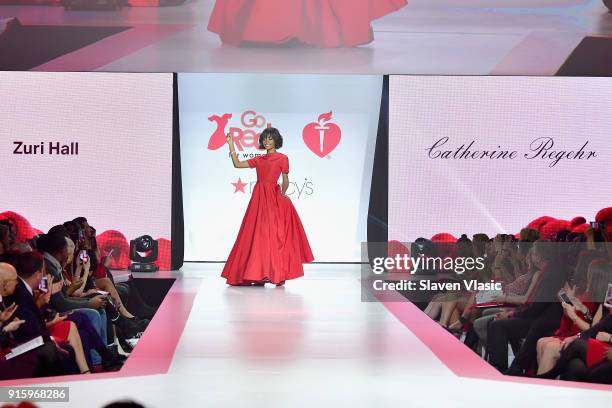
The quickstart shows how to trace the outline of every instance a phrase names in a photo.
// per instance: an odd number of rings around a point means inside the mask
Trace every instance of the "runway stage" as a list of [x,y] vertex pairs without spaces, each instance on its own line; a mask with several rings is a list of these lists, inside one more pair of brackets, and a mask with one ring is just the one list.
[[[386,304],[361,302],[359,277],[361,265],[306,265],[305,277],[287,283],[285,288],[227,287],[219,275],[223,264],[186,264],[181,271],[157,274],[149,277],[173,277],[177,279],[143,337],[120,373],[70,377],[76,381],[52,384],[70,386],[70,407],[98,407],[105,403],[132,395],[148,407],[314,407],[318,406],[383,407],[387,406],[434,407],[438,406],[473,407],[476,399],[481,406],[516,407],[529,400],[546,401],[548,406],[560,401],[572,405],[580,403],[590,407],[609,406],[610,387],[560,387],[558,382],[541,381],[538,385],[502,382],[484,366],[477,364],[479,360],[452,337],[408,303]],[[457,373],[457,367],[470,361],[464,372]],[[56,407],[61,405],[48,403],[41,406]]]

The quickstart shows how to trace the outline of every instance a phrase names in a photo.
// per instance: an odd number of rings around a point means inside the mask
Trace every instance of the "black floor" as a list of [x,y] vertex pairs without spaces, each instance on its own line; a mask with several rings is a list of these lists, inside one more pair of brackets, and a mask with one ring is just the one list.
[[612,76],[612,38],[602,37],[585,37],[570,55],[555,75],[560,76],[596,76],[603,77]]
[[96,27],[74,26],[50,26],[25,25],[16,27],[0,36],[0,70],[9,71],[18,71],[29,70],[54,59],[89,45],[105,38],[126,30],[131,27]]

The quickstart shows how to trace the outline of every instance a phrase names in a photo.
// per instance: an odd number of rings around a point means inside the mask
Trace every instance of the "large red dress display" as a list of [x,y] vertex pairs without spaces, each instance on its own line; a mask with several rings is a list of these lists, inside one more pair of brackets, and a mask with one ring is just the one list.
[[217,0],[209,21],[208,29],[218,34],[223,42],[234,45],[242,45],[246,43],[281,44],[297,41],[304,44],[326,48],[367,44],[373,40],[371,21],[393,12],[406,5],[406,0]]

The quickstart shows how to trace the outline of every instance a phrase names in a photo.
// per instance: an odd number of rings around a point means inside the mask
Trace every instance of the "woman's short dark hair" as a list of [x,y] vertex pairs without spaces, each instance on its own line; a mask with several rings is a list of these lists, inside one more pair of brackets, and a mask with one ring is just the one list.
[[278,129],[271,127],[264,129],[261,133],[259,137],[259,149],[264,149],[263,142],[264,138],[270,137],[274,140],[275,144],[275,148],[277,149],[281,148],[283,143],[283,139]]

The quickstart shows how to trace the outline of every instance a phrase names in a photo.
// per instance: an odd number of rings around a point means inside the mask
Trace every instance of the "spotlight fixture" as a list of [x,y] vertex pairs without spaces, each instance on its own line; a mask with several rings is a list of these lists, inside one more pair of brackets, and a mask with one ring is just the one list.
[[157,260],[158,254],[158,242],[148,235],[144,235],[130,241],[130,259],[132,262],[129,267],[129,270],[133,272],[155,272],[160,268],[153,263]]

